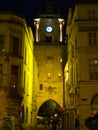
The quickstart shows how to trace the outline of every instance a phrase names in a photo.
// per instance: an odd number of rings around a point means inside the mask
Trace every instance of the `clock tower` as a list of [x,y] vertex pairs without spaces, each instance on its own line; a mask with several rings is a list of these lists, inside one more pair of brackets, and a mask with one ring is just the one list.
[[63,31],[64,19],[60,18],[60,14],[59,9],[58,9],[53,5],[53,1],[51,0],[47,0],[45,5],[40,12],[39,16],[40,17],[36,19],[35,18],[34,23],[36,27],[36,33],[35,40],[36,42],[41,44],[45,42],[45,43],[56,44],[62,43],[64,42],[63,39],[64,41],[63,37],[64,39],[63,35]]
[[45,2],[45,6],[40,10],[39,17],[34,19],[35,31],[35,42],[34,47],[35,57],[37,62],[38,68],[38,78],[39,84],[37,88],[38,94],[37,102],[37,106],[39,107],[46,101],[51,99],[52,100],[56,102],[61,106],[63,106],[64,95],[63,91],[64,87],[64,82],[63,67],[67,59],[67,45],[64,39],[64,33],[65,35],[64,28],[64,19],[61,18],[59,9],[54,6],[53,0],[46,0]]

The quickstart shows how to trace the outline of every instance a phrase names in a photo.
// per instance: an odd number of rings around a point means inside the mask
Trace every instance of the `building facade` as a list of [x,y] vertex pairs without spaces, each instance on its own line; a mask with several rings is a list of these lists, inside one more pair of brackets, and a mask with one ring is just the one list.
[[60,16],[58,9],[52,5],[52,0],[47,0],[45,7],[41,11],[38,18],[34,19],[35,29],[34,39],[33,34],[31,28],[27,26],[25,19],[14,14],[8,13],[0,13],[0,102],[0,128],[5,127],[6,130],[8,127],[5,122],[10,121],[10,122],[14,130],[22,130],[21,126],[26,129],[35,127],[37,123],[36,117],[40,108],[46,101],[51,100],[55,102],[64,108],[64,118],[63,122],[65,130],[75,130],[75,119],[78,117],[79,123],[78,127],[82,130],[87,130],[85,123],[85,119],[98,110],[98,13],[98,3],[90,0],[85,2],[78,0],[75,6],[69,9],[67,20],[66,31],[67,36],[68,34],[68,45],[66,44],[64,31],[64,27],[65,21]]
[[64,27],[64,23],[65,23],[64,19],[60,18],[60,15],[58,9],[56,9],[53,5],[52,1],[47,0],[45,5],[40,12],[39,17],[35,19],[34,18],[35,30],[36,30],[35,35],[34,51],[36,60],[38,67],[38,75],[39,85],[37,91],[37,105],[38,109],[37,110],[43,105],[43,103],[49,100],[51,100],[55,102],[61,106],[62,108],[63,106],[63,82],[63,72],[64,60],[66,59],[67,55],[67,47],[65,42],[64,39],[63,31]]
[[[33,82],[35,82],[33,79],[33,68],[34,68],[33,64],[35,64],[33,50],[34,50],[33,41],[34,41],[31,29],[26,24],[26,23],[25,19],[9,12],[3,13],[4,12],[0,13],[0,128],[4,128],[7,130],[9,126],[5,124],[7,124],[8,120],[10,122],[11,128],[19,130],[22,128],[21,124],[23,124],[23,127],[29,126],[34,123],[30,123],[33,122],[32,118],[34,114],[34,111],[32,111],[33,106],[32,104],[34,99],[33,98],[34,94],[33,96],[34,89]],[[35,66],[36,69],[36,64]]]
[[[97,15],[98,7],[98,2],[94,1],[83,1],[79,0],[76,4],[74,8],[70,8],[69,11],[67,21],[66,32],[68,36],[68,61],[65,68],[65,81],[66,79],[65,88],[68,90],[64,93],[67,93],[66,102],[66,108],[69,114],[70,127],[71,127],[72,124],[75,124],[75,119],[78,115],[80,123],[80,130],[87,130],[87,128],[85,125],[85,119],[95,112],[98,111],[98,13]],[[72,118],[74,119],[72,122]]]

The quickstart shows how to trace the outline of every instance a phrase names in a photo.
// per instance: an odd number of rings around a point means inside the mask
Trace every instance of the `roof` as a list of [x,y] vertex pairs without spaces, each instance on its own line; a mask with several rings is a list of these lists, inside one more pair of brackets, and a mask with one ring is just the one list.
[[58,8],[54,6],[53,0],[46,0],[45,3],[45,4],[41,10],[39,16],[40,17],[60,17],[59,9]]

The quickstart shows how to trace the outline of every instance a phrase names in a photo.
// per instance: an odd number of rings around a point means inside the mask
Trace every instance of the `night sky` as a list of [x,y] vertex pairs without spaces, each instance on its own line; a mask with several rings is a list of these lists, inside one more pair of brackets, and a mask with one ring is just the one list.
[[[26,20],[28,25],[32,27],[33,27],[33,19],[37,17],[41,8],[42,8],[45,3],[45,0],[0,0],[0,10],[3,11],[11,11],[21,16],[25,17]],[[56,7],[58,7],[60,10],[62,18],[64,18],[66,21],[66,18],[69,6],[71,6],[75,4],[76,0],[53,0]]]

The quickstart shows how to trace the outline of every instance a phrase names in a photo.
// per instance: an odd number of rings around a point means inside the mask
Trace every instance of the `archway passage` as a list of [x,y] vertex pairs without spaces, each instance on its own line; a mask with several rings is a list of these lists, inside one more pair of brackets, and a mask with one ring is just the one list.
[[97,94],[92,98],[91,103],[91,110],[92,112],[97,111],[98,111],[98,94]]
[[36,115],[43,117],[49,117],[55,114],[56,113],[60,115],[60,105],[53,100],[48,100],[42,104],[38,111],[38,114]]
[[97,130],[98,130],[98,94],[97,94],[94,96],[93,97],[91,100],[91,110],[92,114],[91,112],[92,116],[88,117],[85,121],[85,124],[88,129]]
[[52,121],[53,121],[54,117],[58,119],[59,122],[61,122],[62,110],[59,104],[53,100],[48,100],[42,104],[38,111],[37,116],[37,124],[41,123],[42,124],[47,125],[48,124],[49,126],[49,122]]

